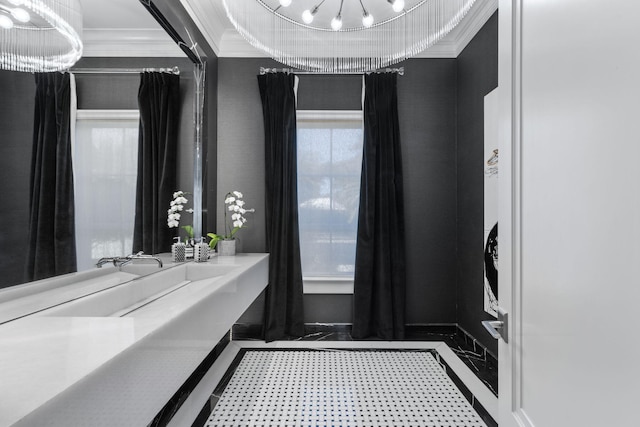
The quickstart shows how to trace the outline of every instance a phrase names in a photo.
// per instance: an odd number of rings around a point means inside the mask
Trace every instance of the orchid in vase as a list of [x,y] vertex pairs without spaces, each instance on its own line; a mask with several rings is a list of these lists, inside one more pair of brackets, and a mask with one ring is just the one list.
[[[211,238],[209,245],[211,249],[215,248],[218,242],[222,240],[233,240],[236,233],[245,226],[247,220],[244,215],[250,212],[255,212],[255,209],[249,209],[245,208],[245,204],[242,193],[238,191],[232,191],[226,194],[224,202],[225,203],[224,220],[224,234],[207,233],[207,236]],[[229,212],[230,214],[230,221],[229,218]]]

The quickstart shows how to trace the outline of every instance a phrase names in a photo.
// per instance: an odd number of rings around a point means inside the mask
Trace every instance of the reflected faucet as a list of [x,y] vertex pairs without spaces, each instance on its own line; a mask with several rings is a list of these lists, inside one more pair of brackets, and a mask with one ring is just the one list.
[[122,259],[119,257],[105,257],[100,259],[96,265],[97,268],[102,268],[103,264],[111,263],[115,266],[119,265],[118,262]]
[[132,260],[139,259],[148,259],[157,261],[158,263],[159,268],[163,268],[163,263],[161,259],[155,256],[151,255],[146,255],[141,251],[135,254],[129,255],[126,258],[127,262],[132,262]]
[[147,259],[154,260],[158,263],[158,267],[161,268],[163,267],[163,263],[161,259],[155,256],[151,255],[145,255],[141,250],[140,252],[124,257],[105,257],[100,259],[96,265],[97,268],[102,268],[103,264],[112,263],[116,267],[121,267],[131,263],[137,259]]

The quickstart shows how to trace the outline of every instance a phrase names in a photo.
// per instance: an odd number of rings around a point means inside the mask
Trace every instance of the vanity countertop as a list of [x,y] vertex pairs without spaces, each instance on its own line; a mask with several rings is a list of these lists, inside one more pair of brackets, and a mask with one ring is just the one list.
[[[162,350],[181,351],[186,346],[203,347],[204,343],[192,324],[185,323],[192,313],[216,311],[208,314],[215,334],[206,345],[217,342],[248,306],[266,286],[268,254],[239,254],[231,257],[215,257],[205,264],[211,266],[217,265],[238,266],[238,270],[230,269],[230,273],[207,280],[196,280],[165,295],[156,301],[122,317],[100,316],[67,317],[63,314],[47,315],[46,311],[0,325],[0,426],[22,425],[18,422],[44,405],[53,405],[52,399],[58,399],[65,394],[73,397],[73,386],[101,375],[102,369],[124,354],[131,354],[138,358],[144,355],[155,357],[153,346],[165,346]],[[260,283],[248,287],[235,279],[250,269],[259,269]],[[177,329],[174,342],[166,330]],[[109,380],[105,392],[118,393],[118,390],[109,390]],[[176,365],[178,371],[186,368]],[[160,407],[164,398],[159,396]]]

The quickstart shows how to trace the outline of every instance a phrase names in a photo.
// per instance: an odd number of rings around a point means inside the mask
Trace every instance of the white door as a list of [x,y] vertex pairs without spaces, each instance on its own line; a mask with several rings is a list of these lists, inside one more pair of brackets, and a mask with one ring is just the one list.
[[509,343],[500,342],[499,354],[500,396],[500,426],[571,427],[640,427],[640,2],[624,0],[499,0],[500,76],[500,305],[509,312]]

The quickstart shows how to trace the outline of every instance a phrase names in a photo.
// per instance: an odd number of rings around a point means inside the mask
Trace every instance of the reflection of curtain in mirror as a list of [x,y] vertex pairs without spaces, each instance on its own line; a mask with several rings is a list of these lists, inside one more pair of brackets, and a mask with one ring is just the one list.
[[94,111],[79,110],[76,125],[76,134],[73,151],[76,203],[76,242],[78,254],[78,270],[90,269],[102,257],[122,256],[132,253],[136,190],[139,116],[137,110],[117,111],[110,110]]
[[[143,251],[149,255],[169,251],[174,233],[167,225],[167,211],[177,184],[177,142],[180,108],[179,75],[156,72],[142,72],[138,97],[140,115],[135,225],[134,231],[133,252]],[[189,224],[183,220],[182,225]]]
[[36,89],[30,195],[30,210],[28,235],[29,245],[25,268],[25,281],[31,281],[76,271],[76,254],[74,230],[74,198],[70,132],[70,99],[71,93],[69,73],[35,73]]

